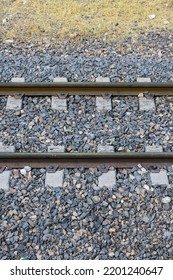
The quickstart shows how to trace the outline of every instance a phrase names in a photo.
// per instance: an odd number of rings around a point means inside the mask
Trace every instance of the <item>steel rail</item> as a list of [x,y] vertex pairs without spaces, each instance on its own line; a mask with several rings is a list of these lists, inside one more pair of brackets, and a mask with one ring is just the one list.
[[112,96],[138,96],[138,94],[142,92],[147,93],[154,96],[162,96],[166,95],[169,96],[173,96],[173,83],[136,83],[138,82],[132,83],[125,83],[93,82],[72,82],[54,83],[56,82],[22,83],[11,82],[7,83],[0,83],[0,96],[9,95],[16,95],[39,96],[49,96],[56,95],[63,98],[69,95],[86,95],[97,96],[99,95],[107,97]]
[[107,167],[126,168],[135,166],[139,164],[145,167],[162,167],[173,164],[173,153],[164,152],[160,153],[129,152],[125,153],[124,152],[106,153],[46,153],[20,153],[4,152],[0,154],[0,168],[21,168],[27,165],[33,168],[50,168],[48,167],[57,168],[77,168],[82,167],[87,168],[94,167],[103,168]]

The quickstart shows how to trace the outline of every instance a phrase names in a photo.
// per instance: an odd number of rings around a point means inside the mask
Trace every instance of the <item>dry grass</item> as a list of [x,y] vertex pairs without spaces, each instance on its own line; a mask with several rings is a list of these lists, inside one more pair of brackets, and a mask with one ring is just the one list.
[[[153,31],[159,28],[173,28],[173,0],[95,0],[22,0],[0,0],[0,17],[1,15],[0,28],[1,32],[0,37],[4,39],[14,39],[31,40],[48,38],[47,39],[55,38],[59,39],[80,37],[87,38],[93,35],[97,38],[99,37],[112,39],[126,37],[129,33],[133,34],[137,34],[141,31]],[[155,14],[155,18],[151,20],[147,16],[151,14]],[[169,24],[165,25],[164,20],[169,21]]]

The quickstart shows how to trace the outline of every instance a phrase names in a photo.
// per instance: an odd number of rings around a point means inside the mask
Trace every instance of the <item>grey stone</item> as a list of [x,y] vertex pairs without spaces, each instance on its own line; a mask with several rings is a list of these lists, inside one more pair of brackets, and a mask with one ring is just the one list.
[[46,173],[46,169],[41,168],[40,170],[41,174],[42,174]]
[[172,234],[170,231],[165,231],[164,233],[164,237],[170,238]]
[[115,253],[115,254],[116,259],[119,255],[119,252],[117,250]]
[[163,208],[164,211],[168,211],[172,209],[171,204],[167,203],[164,203]]
[[142,179],[142,176],[141,175],[137,175],[136,178],[136,179],[139,183]]
[[92,181],[93,183],[93,176],[88,176],[87,179],[87,181],[91,183]]
[[171,201],[171,197],[165,196],[167,197],[162,198],[162,202],[165,203],[170,203]]
[[142,217],[142,220],[146,223],[148,223],[150,220],[146,215]]
[[100,197],[98,196],[93,196],[92,199],[94,202],[95,203],[99,203],[100,201]]
[[24,245],[20,244],[18,247],[19,252],[20,251],[24,251],[25,247]]
[[88,139],[91,140],[95,139],[95,134],[91,133],[88,133],[87,136]]

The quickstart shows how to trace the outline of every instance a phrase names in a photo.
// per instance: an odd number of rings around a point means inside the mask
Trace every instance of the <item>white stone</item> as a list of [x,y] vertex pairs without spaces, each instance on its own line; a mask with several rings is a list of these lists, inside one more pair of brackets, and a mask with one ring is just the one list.
[[163,150],[162,146],[157,146],[153,145],[151,146],[147,145],[145,148],[145,152],[154,152],[152,153],[159,152],[163,152]]
[[10,171],[2,171],[4,172],[0,173],[0,189],[3,189],[4,191],[8,191],[9,187],[10,173]]
[[98,96],[96,98],[96,107],[97,111],[108,111],[112,109],[111,98],[106,99],[102,97]]
[[24,176],[26,175],[27,171],[23,168],[24,169],[20,169],[20,173]]
[[114,257],[115,253],[114,255],[114,252],[109,252],[109,257]]
[[110,145],[104,145],[106,146],[100,145],[98,145],[97,148],[97,152],[114,152],[114,147]]
[[99,203],[100,201],[100,197],[98,196],[93,196],[92,199],[95,203]]
[[36,215],[32,215],[31,217],[30,215],[30,219],[35,220],[37,219],[37,216]]
[[19,82],[24,83],[25,82],[25,78],[21,77],[13,77],[11,80],[11,82],[14,82],[19,83],[17,82],[21,83]]
[[114,170],[110,171],[106,172],[108,173],[104,173],[100,176],[99,176],[98,180],[99,182],[99,186],[100,188],[104,186],[109,187],[107,188],[112,188],[116,183],[116,171],[112,171]]
[[154,100],[155,99],[151,98],[148,99],[144,97],[140,97],[139,100],[139,109],[140,111],[144,111],[155,110],[155,105]]
[[167,20],[165,20],[164,23],[166,25],[168,25],[170,22]]
[[8,96],[6,107],[6,110],[21,110],[22,106],[22,99],[20,98],[16,98],[13,96]]
[[147,190],[151,189],[150,188],[149,186],[145,184],[143,187]]
[[141,174],[145,174],[147,171],[143,166],[141,169]]
[[156,17],[154,14],[150,14],[152,15],[148,15],[148,18],[152,20],[153,19]]
[[30,166],[26,166],[23,168],[27,171],[25,172],[30,172],[31,171],[31,167]]
[[46,175],[45,184],[47,187],[47,185],[51,187],[62,187],[63,185],[64,174],[64,170],[60,170],[62,171],[57,171],[54,173],[48,173],[47,171]]
[[9,42],[9,44],[14,42],[14,40],[12,39],[8,39],[4,42],[8,44]]
[[161,170],[161,171],[157,173],[151,172],[150,175],[151,181],[153,186],[154,185],[169,185],[169,183],[167,173],[165,170]]
[[67,111],[67,100],[64,98],[61,99],[61,98],[54,96],[52,96],[52,101],[51,106],[53,110],[62,111]]
[[151,78],[147,77],[138,77],[137,80],[137,82],[142,83],[148,83],[146,82],[150,83],[151,82]]
[[162,52],[160,50],[158,53],[158,57],[161,58],[162,56]]
[[129,178],[132,180],[136,179],[134,178],[136,177],[131,174],[129,174]]
[[53,146],[48,146],[48,152],[57,152],[58,153],[65,152],[65,146],[63,145],[59,145],[55,146],[51,145]]
[[110,82],[110,78],[108,77],[100,77],[102,76],[96,78],[96,82]]
[[62,82],[67,82],[67,78],[65,77],[55,77],[53,80],[53,82],[59,82],[57,83]]
[[165,203],[170,203],[171,202],[171,198],[167,196],[167,197],[162,198],[162,202]]

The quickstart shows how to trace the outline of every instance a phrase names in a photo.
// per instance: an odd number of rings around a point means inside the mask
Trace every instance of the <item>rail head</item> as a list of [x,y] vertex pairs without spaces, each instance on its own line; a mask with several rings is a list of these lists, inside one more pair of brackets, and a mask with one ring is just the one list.
[[105,88],[109,87],[114,88],[173,88],[173,82],[124,82],[27,82],[23,83],[19,82],[0,82],[0,88],[7,88],[11,87],[15,88],[16,87],[37,88],[48,87],[46,88],[57,87],[75,87],[84,88],[82,87],[97,88],[103,87]]
[[173,96],[173,83],[145,83],[147,82],[141,83],[137,82],[133,83],[125,83],[121,82],[117,83],[113,82],[60,82],[36,82],[32,83],[32,82],[27,83],[11,82],[6,83],[0,83],[0,95],[13,95],[17,94],[38,96],[36,95],[56,95],[60,94],[79,95],[95,95],[93,96],[107,94],[111,96],[128,96],[132,95],[136,96],[142,92],[148,92],[153,95],[156,96],[166,95]]
[[3,168],[9,167],[12,168],[17,168],[23,167],[27,165],[33,168],[47,168],[50,166],[64,168],[78,168],[83,167],[87,168],[104,166],[109,167],[123,168],[130,167],[140,164],[147,167],[151,166],[156,167],[162,167],[173,164],[173,153],[168,153],[164,152],[162,153],[146,153],[132,152],[124,153],[118,152],[116,153],[0,153],[0,167]]

